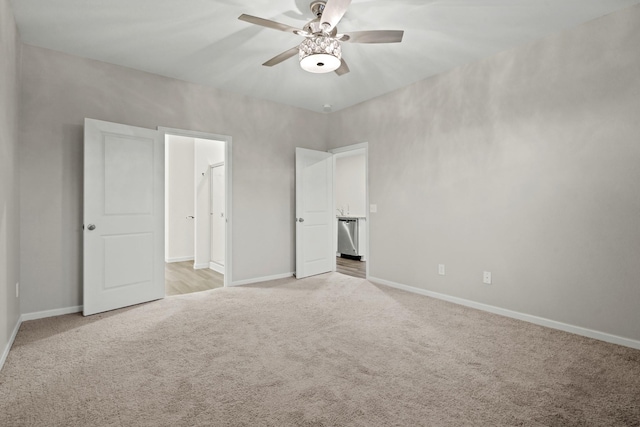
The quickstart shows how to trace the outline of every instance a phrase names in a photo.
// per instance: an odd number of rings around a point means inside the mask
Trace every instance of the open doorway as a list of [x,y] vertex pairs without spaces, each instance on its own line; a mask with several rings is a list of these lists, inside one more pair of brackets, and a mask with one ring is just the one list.
[[[368,170],[368,142],[334,149],[327,152],[296,147],[295,156],[295,230],[296,239],[295,276],[299,279],[332,271],[338,271],[353,275],[354,271],[338,269],[338,264],[348,258],[342,256],[343,250],[338,248],[338,228],[340,219],[358,219],[355,228],[359,234],[355,237],[355,231],[351,233],[352,255],[359,264],[354,266],[359,278],[364,268],[364,278],[369,276],[370,259],[369,252],[369,223]],[[336,176],[336,164],[342,158],[347,158],[360,156],[364,166],[357,174],[356,180],[363,184],[358,191],[359,202],[353,203],[347,199],[336,200],[336,193],[351,186],[351,179],[343,177],[340,173]]]
[[230,257],[226,256],[229,244],[229,228],[230,184],[229,180],[230,158],[230,137],[173,129],[160,129],[164,131],[165,145],[165,293],[169,296],[209,290],[224,286],[229,283]]
[[336,271],[354,277],[367,278],[368,244],[368,190],[367,167],[367,144],[363,143],[331,150],[334,155],[334,190],[336,221]]

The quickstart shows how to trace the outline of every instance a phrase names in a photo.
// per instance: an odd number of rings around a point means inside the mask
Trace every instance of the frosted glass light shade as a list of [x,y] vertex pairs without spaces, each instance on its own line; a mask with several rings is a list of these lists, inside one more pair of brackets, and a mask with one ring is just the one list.
[[307,38],[299,45],[299,59],[301,67],[308,72],[317,73],[323,73],[332,72],[341,66],[341,47],[338,40],[328,37],[320,36]]

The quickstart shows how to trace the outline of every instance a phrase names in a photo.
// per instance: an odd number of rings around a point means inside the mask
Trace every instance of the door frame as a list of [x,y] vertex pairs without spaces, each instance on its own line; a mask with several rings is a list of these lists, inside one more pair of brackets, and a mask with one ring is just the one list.
[[[209,209],[210,213],[213,213],[213,199],[212,195],[213,185],[213,169],[220,167],[225,167],[225,162],[223,161],[213,164],[209,165],[210,180],[209,178],[210,187],[209,196]],[[221,273],[224,275],[226,272],[226,259],[227,255],[225,252],[224,256],[225,260],[221,268],[216,265],[212,259],[212,256],[210,256],[209,264],[209,268],[213,270]],[[213,231],[211,228],[210,233],[210,252],[213,245]],[[225,193],[226,191],[226,168],[225,170]],[[212,217],[210,217],[210,227],[213,227],[212,221]],[[226,224],[226,211],[224,217]],[[226,198],[225,200],[225,210],[226,208]],[[225,231],[226,233],[226,226]],[[225,248],[226,250],[226,243]],[[226,235],[225,238],[226,241]]]
[[[370,249],[370,225],[369,190],[369,146],[368,142],[364,142],[335,148],[327,151],[333,155],[334,190],[333,207],[333,212],[336,213],[335,187],[336,183],[335,177],[336,165],[336,158],[337,158],[353,154],[349,152],[357,150],[364,150],[365,160],[365,227],[366,233],[365,256],[366,261],[365,270],[365,278],[368,279],[369,275],[371,260]],[[334,221],[333,229],[333,234],[334,242],[333,247],[337,248],[337,221]],[[336,271],[336,262],[334,257],[333,271]]]
[[232,286],[232,280],[232,210],[232,136],[217,134],[158,126],[157,129],[164,143],[167,135],[179,136],[210,140],[221,141],[225,143],[224,157],[225,167],[225,213],[226,217],[225,240],[225,262],[224,287]]

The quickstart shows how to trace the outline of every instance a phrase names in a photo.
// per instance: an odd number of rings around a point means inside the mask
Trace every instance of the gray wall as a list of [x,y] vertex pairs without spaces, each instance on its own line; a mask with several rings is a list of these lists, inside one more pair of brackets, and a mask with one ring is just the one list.
[[18,142],[19,82],[20,42],[12,12],[8,0],[0,0],[0,358],[4,352],[19,318],[19,301],[15,295],[15,285],[19,276],[19,239]]
[[[378,213],[371,214],[370,276],[637,340],[640,336],[640,33],[640,6],[635,6],[541,41],[454,70],[332,115],[331,142],[334,147],[368,140],[370,149],[370,202],[378,205]],[[482,270],[493,272],[493,285],[482,284]],[[438,263],[446,264],[447,276],[437,276]]]
[[24,296],[21,307],[23,313],[76,306],[82,304],[82,195],[83,121],[86,117],[149,128],[160,126],[228,135],[233,137],[233,280],[237,281],[292,272],[294,268],[294,146],[325,149],[325,140],[322,132],[306,132],[322,116],[308,111],[242,96],[147,73],[25,45],[23,51],[20,170],[21,186],[21,277]]

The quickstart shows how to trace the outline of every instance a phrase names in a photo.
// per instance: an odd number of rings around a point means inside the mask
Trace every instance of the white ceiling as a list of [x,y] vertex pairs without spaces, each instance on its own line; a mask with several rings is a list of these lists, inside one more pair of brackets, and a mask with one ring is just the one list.
[[292,34],[256,26],[236,19],[243,13],[277,21],[299,28],[312,18],[307,0],[13,0],[12,5],[22,39],[25,43],[197,83],[320,112],[329,103],[334,111],[359,103],[460,65],[533,41],[640,2],[640,0],[354,0],[339,25],[340,33],[362,30],[406,30],[401,44],[343,44],[343,54],[352,72],[340,77],[332,73],[319,75],[307,73],[300,68],[296,56],[272,68],[260,66],[263,62],[299,43],[303,39]]

